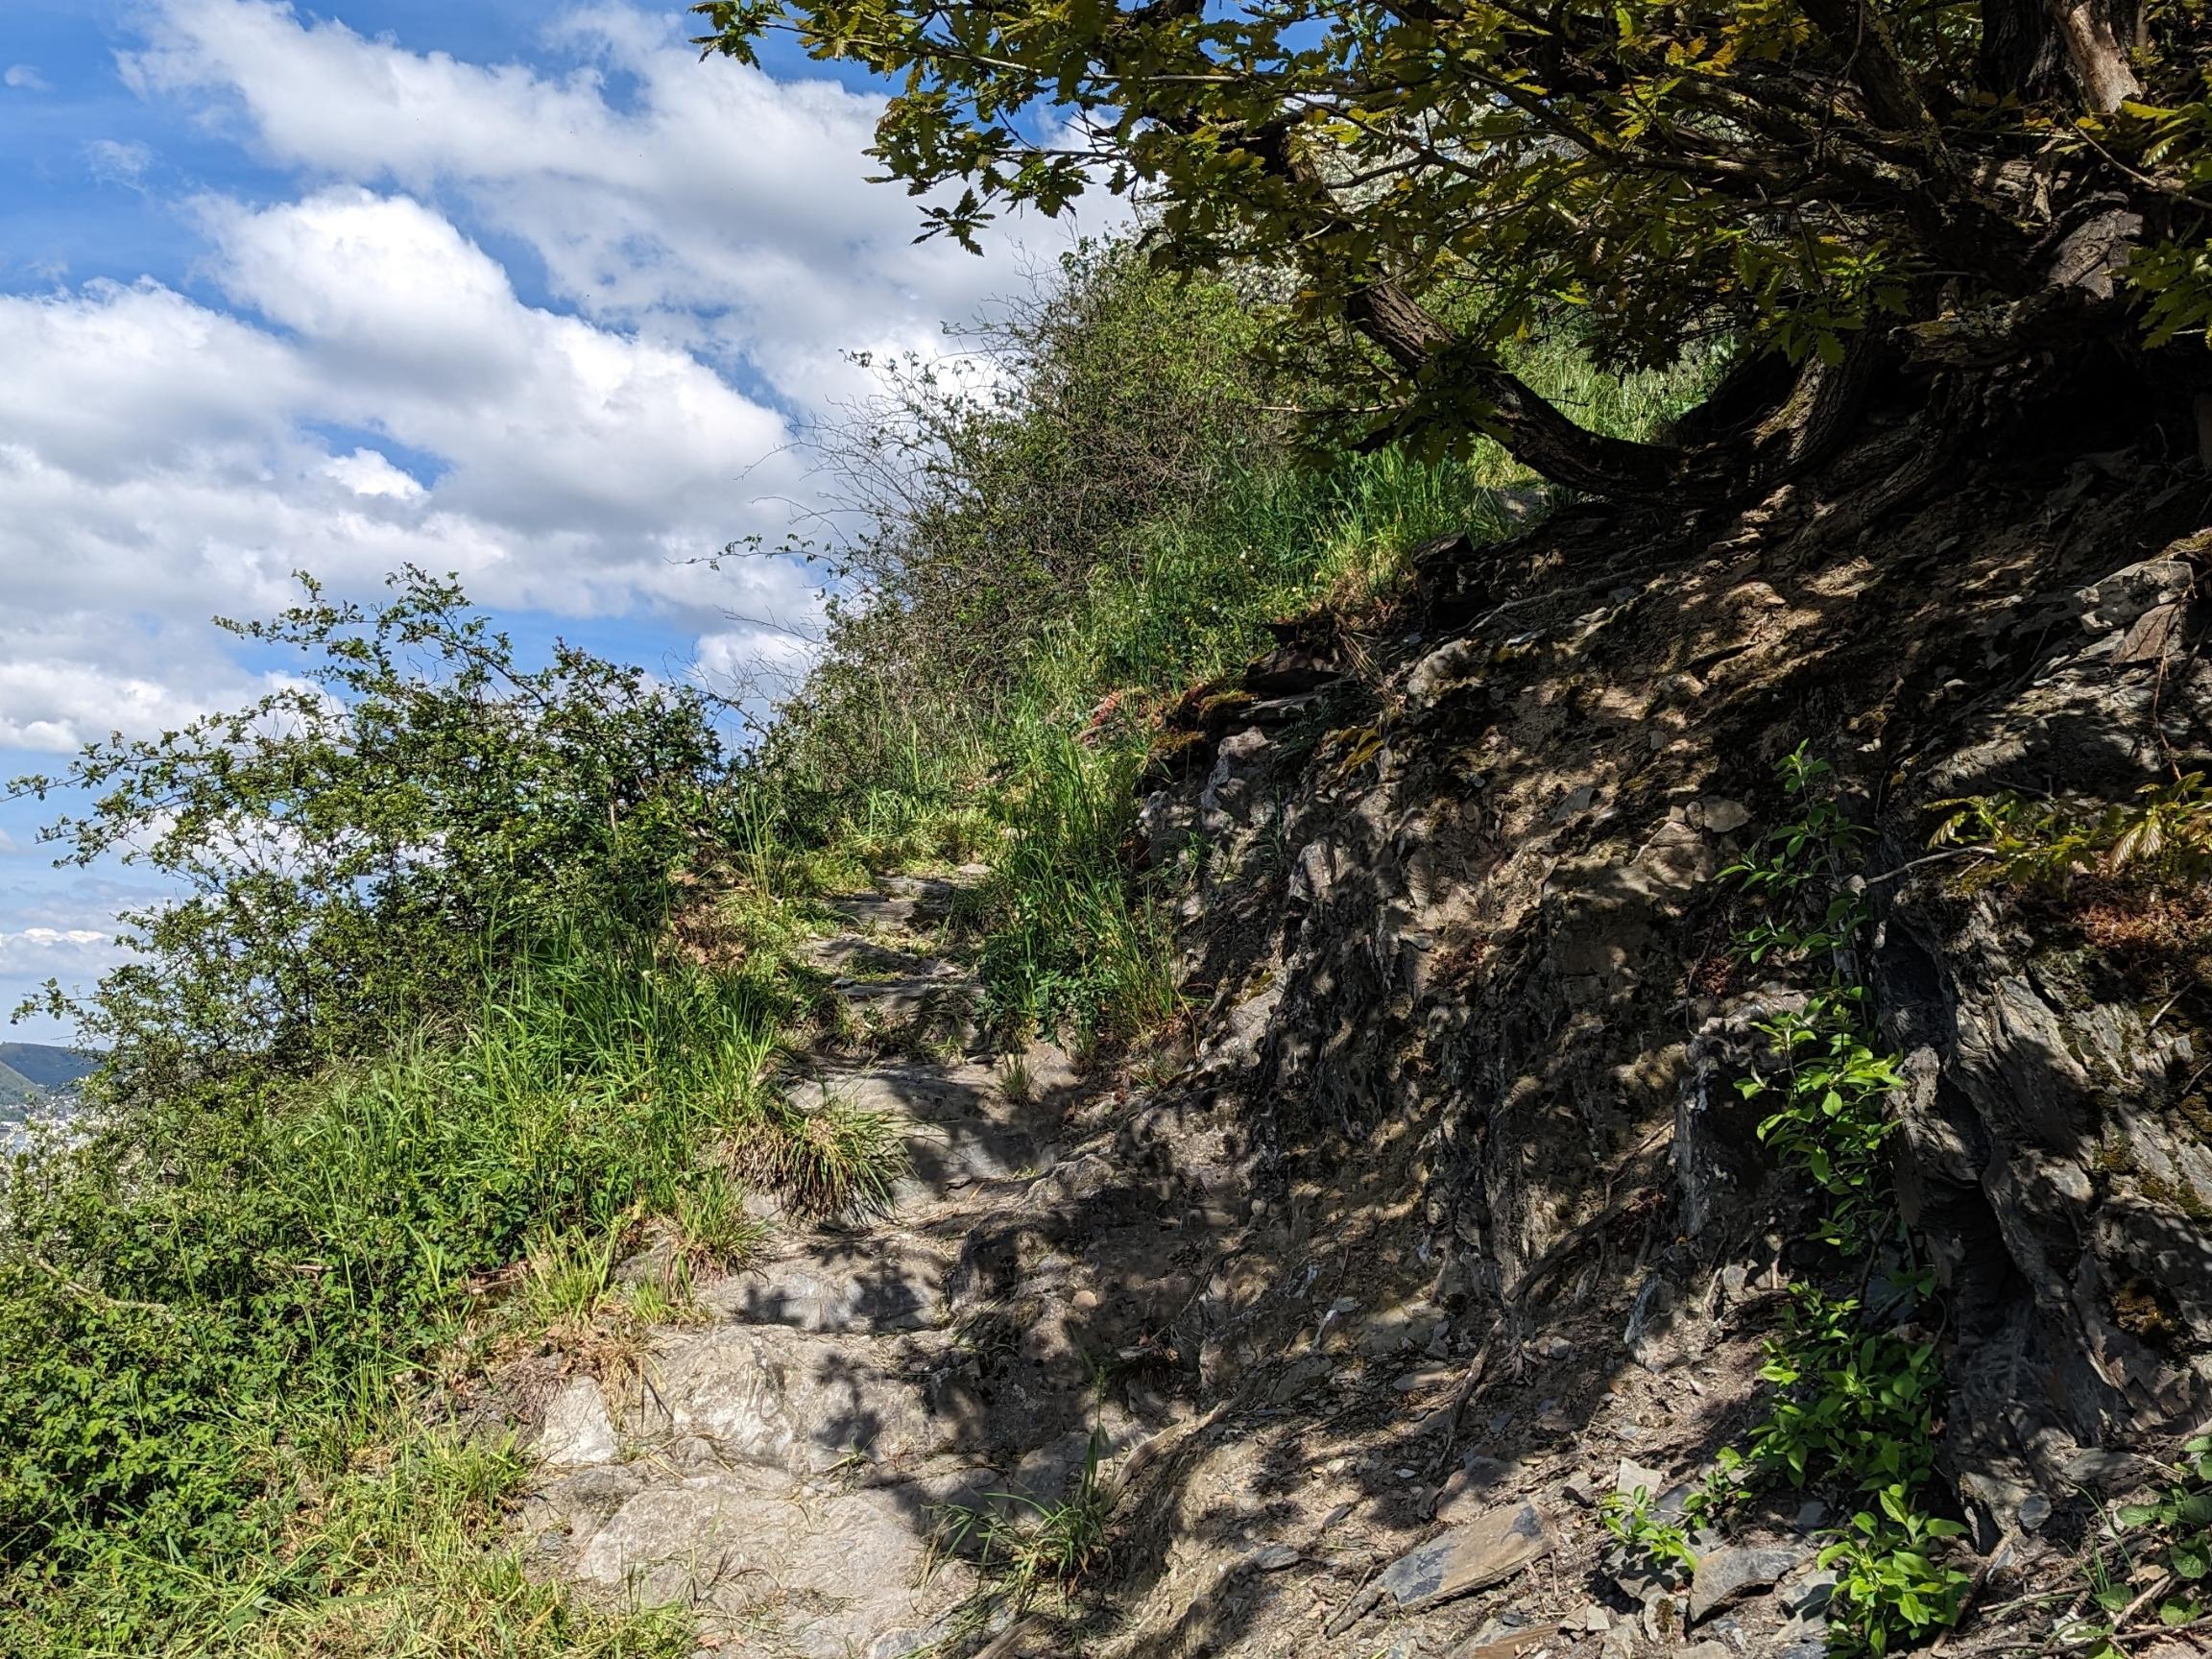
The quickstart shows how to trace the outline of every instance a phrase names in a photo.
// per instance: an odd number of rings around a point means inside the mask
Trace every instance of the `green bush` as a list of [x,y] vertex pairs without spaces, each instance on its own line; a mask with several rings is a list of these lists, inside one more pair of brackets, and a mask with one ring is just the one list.
[[[706,700],[565,647],[530,670],[451,587],[409,570],[372,610],[327,603],[317,589],[277,620],[233,631],[304,655],[300,685],[151,741],[95,744],[58,781],[95,791],[91,808],[52,831],[73,859],[137,858],[181,885],[180,901],[132,918],[141,953],[79,1010],[89,1037],[114,1045],[76,1139],[12,1160],[0,1212],[0,1649],[12,1653],[395,1650],[382,1640],[411,1630],[421,1651],[646,1652],[674,1638],[651,1622],[631,1632],[525,1585],[482,1538],[519,1470],[449,1448],[420,1430],[449,1370],[476,1366],[516,1321],[595,1318],[613,1262],[651,1221],[694,1255],[738,1254],[748,1240],[719,1160],[770,1108],[765,1068],[793,1007],[773,949],[717,974],[662,941],[685,867],[711,845],[727,797],[722,751]],[[437,1549],[362,1544],[371,1514],[419,1516]],[[441,1575],[474,1586],[477,1624],[410,1591]],[[509,1308],[497,1296],[528,1261]]]
[[95,805],[46,831],[77,864],[110,856],[153,868],[183,896],[123,918],[137,953],[82,1005],[52,996],[54,1012],[76,1014],[88,1041],[112,1045],[124,1082],[177,1086],[211,1070],[274,1069],[300,1075],[333,1058],[381,1053],[397,1034],[473,995],[485,937],[570,915],[618,928],[651,928],[666,917],[671,877],[713,830],[724,757],[706,699],[566,646],[531,670],[453,587],[411,568],[393,578],[394,597],[371,609],[332,602],[304,575],[305,601],[272,621],[221,624],[249,641],[300,654],[299,681],[239,711],[204,717],[157,738],[91,744],[60,777],[17,780],[17,791],[86,790]]

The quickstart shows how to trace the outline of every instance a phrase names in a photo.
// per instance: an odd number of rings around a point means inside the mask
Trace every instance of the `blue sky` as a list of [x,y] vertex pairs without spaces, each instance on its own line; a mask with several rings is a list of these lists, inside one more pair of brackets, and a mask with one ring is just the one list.
[[[240,656],[206,618],[281,607],[295,567],[364,595],[404,561],[460,574],[473,595],[533,641],[563,635],[671,674],[787,683],[819,603],[803,570],[759,561],[718,576],[688,561],[736,538],[780,536],[821,494],[803,445],[805,426],[870,390],[846,353],[937,350],[946,320],[964,321],[1024,278],[1010,243],[980,259],[913,239],[915,205],[900,189],[865,183],[877,91],[776,49],[759,71],[696,58],[683,6],[653,0],[7,0],[0,12],[0,777],[55,768],[76,745],[117,728],[137,736],[259,694],[279,665]],[[154,891],[130,871],[55,872],[32,845],[42,809],[0,802],[0,1004],[51,975],[80,983],[112,960],[113,913]],[[37,1021],[11,1035],[60,1041],[62,1029]]]

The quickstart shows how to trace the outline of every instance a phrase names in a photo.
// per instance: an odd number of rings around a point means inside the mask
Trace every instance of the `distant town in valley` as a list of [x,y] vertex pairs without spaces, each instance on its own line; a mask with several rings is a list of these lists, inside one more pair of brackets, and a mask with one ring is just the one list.
[[31,1109],[42,1099],[71,1094],[81,1081],[98,1068],[99,1056],[85,1051],[56,1046],[21,1043],[0,1043],[0,1137],[21,1127]]

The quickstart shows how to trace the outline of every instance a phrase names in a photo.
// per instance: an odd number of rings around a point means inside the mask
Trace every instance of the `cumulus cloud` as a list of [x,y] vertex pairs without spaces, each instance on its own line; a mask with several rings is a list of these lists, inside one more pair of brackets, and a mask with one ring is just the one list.
[[700,62],[676,13],[614,4],[575,11],[555,25],[554,43],[579,60],[567,74],[468,62],[358,34],[337,21],[309,21],[281,0],[165,0],[157,34],[125,60],[129,79],[145,93],[198,100],[203,115],[230,122],[274,160],[368,183],[453,195],[483,220],[528,242],[559,297],[588,318],[648,330],[742,359],[797,406],[813,407],[862,383],[842,354],[850,349],[930,349],[946,321],[964,321],[1014,273],[940,242],[915,246],[916,204],[902,192],[866,181],[877,167],[865,158],[880,102],[824,81],[784,83],[728,60]]
[[[435,211],[412,200],[341,186],[270,208],[203,202],[214,276],[240,313],[225,314],[153,282],[0,298],[0,746],[62,750],[113,729],[141,735],[252,694],[259,683],[229,665],[207,613],[268,613],[288,601],[296,567],[359,591],[404,562],[460,573],[479,601],[581,616],[653,605],[709,624],[737,589],[774,610],[806,607],[804,576],[775,564],[719,577],[693,562],[736,534],[781,527],[791,480],[772,458],[788,440],[788,425],[682,349],[522,304],[499,266]],[[404,458],[434,456],[436,476],[418,477]],[[365,434],[370,442],[330,442],[329,430]]]
[[[616,3],[559,12],[533,63],[475,63],[363,34],[275,0],[148,0],[119,69],[141,97],[236,140],[274,172],[277,187],[177,204],[204,244],[191,293],[148,278],[0,297],[0,747],[61,752],[111,730],[143,735],[256,695],[270,681],[231,658],[206,616],[265,614],[288,602],[298,567],[359,594],[404,562],[458,573],[479,602],[578,617],[651,613],[698,644],[695,673],[709,684],[784,686],[806,659],[820,607],[803,571],[767,559],[712,571],[704,557],[748,535],[776,542],[813,491],[793,445],[805,421],[864,386],[844,351],[923,350],[1022,276],[1014,264],[913,242],[914,201],[865,180],[877,100],[818,80],[785,83],[724,60],[701,64],[675,12]],[[94,144],[105,177],[144,183],[154,153]]]
[[51,84],[42,76],[36,66],[26,63],[14,63],[0,72],[0,84],[10,89],[36,92],[45,92],[53,90]]

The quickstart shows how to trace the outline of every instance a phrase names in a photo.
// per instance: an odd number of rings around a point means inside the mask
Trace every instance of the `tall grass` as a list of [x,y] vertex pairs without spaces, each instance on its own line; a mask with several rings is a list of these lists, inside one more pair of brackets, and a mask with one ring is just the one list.
[[[440,1377],[498,1325],[485,1316],[517,1263],[529,1318],[589,1320],[626,1241],[657,1216],[700,1227],[700,1192],[717,1176],[720,1140],[761,1120],[783,996],[768,968],[717,975],[669,953],[556,931],[489,970],[487,991],[465,1022],[406,1044],[391,1058],[276,1095],[252,1085],[137,1104],[83,1147],[16,1169],[0,1233],[0,1651],[30,1655],[243,1648],[332,1598],[396,1595],[389,1551],[365,1568],[318,1529],[356,1526],[365,1506],[435,1511],[443,1527],[493,1502],[480,1487],[442,1492],[456,1465],[428,1450],[370,1476],[351,1466],[356,1451],[405,1425]],[[521,1625],[495,1650],[430,1642],[421,1651],[624,1652],[627,1638],[554,1639],[571,1619],[517,1591]],[[386,1615],[357,1608],[365,1631]]]
[[695,1650],[696,1635],[687,1610],[666,1607],[601,1609],[529,1573],[517,1552],[493,1545],[507,1509],[530,1479],[529,1462],[511,1449],[417,1430],[401,1430],[366,1466],[336,1472],[308,1491],[281,1539],[281,1552],[230,1574],[199,1575],[197,1599],[184,1603],[165,1651],[219,1659],[463,1659],[559,1655],[561,1659],[682,1659]]

